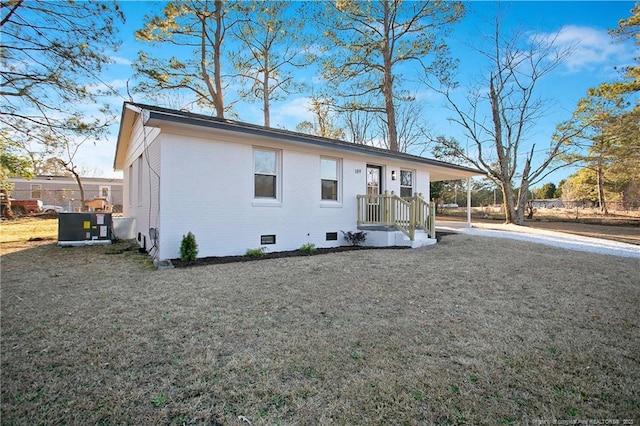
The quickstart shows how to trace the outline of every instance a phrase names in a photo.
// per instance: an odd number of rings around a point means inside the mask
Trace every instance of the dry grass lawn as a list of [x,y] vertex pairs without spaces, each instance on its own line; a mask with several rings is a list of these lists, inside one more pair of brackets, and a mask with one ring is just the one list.
[[57,240],[58,226],[58,219],[44,219],[28,217],[17,220],[0,222],[0,255],[15,251],[22,250],[26,247],[42,245],[42,240],[49,244],[53,240]]
[[60,424],[404,424],[550,424],[555,420],[628,420],[640,422],[640,261],[564,250],[512,240],[449,235],[433,247],[411,250],[374,250],[159,271],[149,269],[147,259],[121,244],[109,247],[60,248],[50,244],[2,255],[1,335],[1,415],[3,425]]

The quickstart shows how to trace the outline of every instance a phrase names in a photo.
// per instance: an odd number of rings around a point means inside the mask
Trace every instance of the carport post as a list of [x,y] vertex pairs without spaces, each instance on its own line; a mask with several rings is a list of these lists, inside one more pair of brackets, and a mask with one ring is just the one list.
[[467,178],[467,227],[470,228],[472,227],[471,222],[471,178]]

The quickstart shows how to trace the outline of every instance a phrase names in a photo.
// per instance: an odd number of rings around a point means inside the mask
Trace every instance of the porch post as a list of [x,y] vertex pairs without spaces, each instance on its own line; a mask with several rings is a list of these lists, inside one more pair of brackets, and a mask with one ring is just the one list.
[[430,238],[435,239],[436,237],[435,215],[436,210],[436,206],[435,202],[430,202],[429,205],[429,224]]
[[471,222],[471,178],[467,178],[467,227],[470,228],[472,227]]

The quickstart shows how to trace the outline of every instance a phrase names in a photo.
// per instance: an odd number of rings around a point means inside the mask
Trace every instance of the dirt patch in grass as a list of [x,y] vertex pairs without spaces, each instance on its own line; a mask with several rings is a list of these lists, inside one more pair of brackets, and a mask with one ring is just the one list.
[[246,424],[244,417],[253,424],[540,424],[544,422],[613,419],[639,421],[640,405],[640,305],[639,260],[577,252],[513,240],[484,238],[459,234],[447,236],[436,246],[411,250],[366,250],[158,271],[149,268],[149,259],[124,245],[62,248],[49,244],[2,256],[1,416],[3,424]]

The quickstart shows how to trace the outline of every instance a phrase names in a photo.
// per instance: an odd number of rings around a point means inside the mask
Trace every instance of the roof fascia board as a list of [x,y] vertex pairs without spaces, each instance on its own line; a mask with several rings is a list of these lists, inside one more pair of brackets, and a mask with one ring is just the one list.
[[[120,126],[117,138],[116,151],[115,151],[113,167],[114,170],[122,170],[123,166],[124,157],[128,148],[129,140],[135,119],[136,114],[141,114],[140,107],[124,102],[120,122]],[[124,138],[126,134],[126,142]]]
[[400,161],[423,164],[448,170],[454,170],[470,177],[484,175],[482,171],[403,153],[394,153],[383,149],[341,141],[318,138],[274,129],[262,128],[225,121],[209,120],[205,117],[172,114],[161,111],[144,109],[149,112],[145,125],[160,127],[161,121],[211,128],[225,131],[239,132],[251,135],[279,139],[343,151],[354,152],[371,156],[382,157]]

